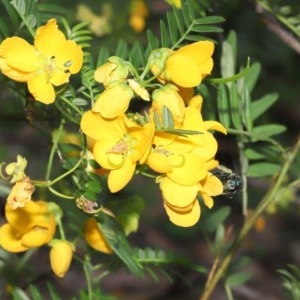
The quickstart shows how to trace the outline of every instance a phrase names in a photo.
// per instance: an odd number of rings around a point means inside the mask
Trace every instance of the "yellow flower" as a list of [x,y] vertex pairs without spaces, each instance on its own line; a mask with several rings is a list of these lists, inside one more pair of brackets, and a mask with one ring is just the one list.
[[21,38],[17,37],[6,38],[0,45],[0,67],[3,74],[16,81],[23,82],[27,82],[28,88],[30,92],[36,100],[48,104],[54,102],[55,98],[55,91],[53,86],[58,86],[68,82],[70,75],[78,73],[81,68],[83,60],[83,53],[81,47],[71,40],[66,40],[64,34],[59,30],[55,19],[50,19],[46,25],[42,26],[37,29],[34,41],[34,46]]
[[0,231],[0,246],[10,252],[22,252],[34,247],[39,247],[49,242],[53,237],[56,226],[54,216],[48,209],[48,203],[44,201],[28,201],[25,206],[14,210],[7,204],[5,207],[5,214],[8,223],[1,226]]
[[182,208],[169,205],[165,200],[164,205],[164,207],[168,216],[169,216],[170,221],[174,224],[181,227],[190,227],[194,225],[199,221],[201,213],[201,211],[199,203],[197,199],[195,199],[189,206]]
[[181,8],[181,4],[182,6],[181,1],[182,0],[167,0],[165,1],[171,5],[173,5],[177,8]]
[[107,242],[102,232],[101,231],[99,226],[100,226],[97,222],[95,218],[90,218],[85,222],[84,229],[84,237],[86,241],[92,248],[96,250],[107,254],[111,254],[113,251],[109,244]]
[[17,162],[13,162],[7,165],[5,169],[5,171],[11,178],[10,182],[13,183],[19,181],[25,177],[25,171],[27,164],[27,160],[23,157],[19,155],[17,155]]
[[98,67],[94,74],[94,77],[95,81],[102,83],[106,88],[111,82],[116,81],[123,81],[127,78],[128,72],[128,68],[124,60],[116,56],[113,56],[108,59],[108,62]]
[[83,116],[81,122],[81,129],[86,135],[96,140],[93,149],[93,154],[97,162],[105,169],[110,170],[108,177],[108,186],[111,192],[116,192],[123,188],[131,179],[135,171],[136,165],[138,162],[143,163],[150,150],[152,139],[154,132],[154,127],[153,123],[148,123],[143,126],[139,126],[125,117],[125,116],[112,119],[105,119],[100,114],[96,114],[91,111],[87,111]]
[[145,19],[148,15],[148,9],[144,1],[142,0],[132,0],[130,5],[130,9],[129,24],[133,29],[133,30],[137,32],[141,32],[144,29],[145,25]]
[[218,145],[216,140],[212,134],[208,130],[212,129],[217,130],[226,134],[226,130],[220,122],[212,121],[204,121],[200,113],[203,99],[198,95],[190,99],[188,107],[184,108],[183,120],[180,129],[197,131],[199,134],[191,134],[184,136],[177,136],[164,132],[156,132],[153,141],[153,148],[147,159],[148,166],[155,171],[162,174],[158,180],[164,201],[164,206],[171,221],[176,225],[184,227],[192,226],[200,219],[200,207],[197,198],[198,194],[202,196],[205,205],[210,208],[214,205],[212,197],[223,193],[223,186],[221,181],[208,171],[217,167],[219,163],[214,159]]
[[121,115],[125,113],[129,106],[130,101],[133,97],[134,93],[131,87],[130,87],[125,83],[121,81],[113,81],[97,98],[95,103],[92,109],[94,113],[95,112],[99,113],[104,118],[114,118]]
[[25,177],[21,180],[16,182],[11,191],[7,199],[7,203],[13,210],[16,209],[20,207],[24,207],[26,203],[30,201],[31,200],[31,196],[33,193],[35,189],[34,185],[31,183],[29,177]]
[[87,6],[84,4],[79,4],[77,7],[77,13],[76,17],[79,21],[84,22],[89,22],[89,29],[97,36],[103,36],[110,33],[112,31],[112,27],[110,23],[113,14],[112,11],[111,5],[108,3],[102,5],[101,10],[101,15],[94,14],[92,10]]
[[65,240],[54,240],[52,241],[51,241],[50,260],[51,267],[54,273],[59,277],[64,277],[70,266],[72,260],[74,248],[74,246],[72,243]]
[[178,94],[178,90],[175,86],[171,84],[167,84],[167,85],[161,87],[161,88],[154,90],[153,94],[152,95],[153,100],[152,107],[151,111],[156,111],[160,115],[162,115],[163,107],[167,107],[170,111],[174,120],[175,124],[181,124],[184,118],[185,107],[184,106],[184,102],[180,95]]
[[[199,85],[204,77],[211,73],[213,67],[213,63],[212,56],[214,49],[214,44],[209,41],[199,41],[183,47],[175,51],[170,50],[169,55],[165,58],[163,70],[154,64],[151,70],[154,75],[158,76],[158,79],[162,82],[171,82],[179,86],[187,88],[195,87]],[[162,62],[165,57],[161,57]],[[166,53],[166,50],[163,51]]]

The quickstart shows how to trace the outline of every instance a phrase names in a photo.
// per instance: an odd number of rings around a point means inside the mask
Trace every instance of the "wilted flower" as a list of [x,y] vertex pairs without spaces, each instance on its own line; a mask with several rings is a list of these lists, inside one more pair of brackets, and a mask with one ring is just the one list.
[[7,199],[7,203],[12,209],[16,209],[20,207],[24,207],[26,203],[30,201],[33,193],[35,189],[34,185],[31,182],[29,177],[25,177],[21,180],[16,182],[14,186],[13,186],[9,195]]

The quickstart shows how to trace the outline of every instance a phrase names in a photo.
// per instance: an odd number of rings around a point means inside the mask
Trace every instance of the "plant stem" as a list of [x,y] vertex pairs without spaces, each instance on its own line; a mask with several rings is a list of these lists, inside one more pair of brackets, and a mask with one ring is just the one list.
[[54,155],[56,150],[57,146],[59,140],[65,123],[64,119],[62,119],[59,127],[58,130],[57,134],[53,137],[53,142],[51,150],[49,157],[49,158],[46,171],[46,175],[45,177],[47,182],[49,180],[52,167]]
[[207,285],[203,293],[200,298],[200,300],[208,300],[217,284],[222,277],[225,273],[231,262],[235,254],[241,245],[243,241],[254,225],[256,220],[267,207],[274,199],[283,182],[288,171],[295,157],[299,150],[300,146],[300,135],[295,144],[288,154],[286,160],[273,184],[270,188],[257,207],[254,212],[245,222],[231,248],[225,256],[223,260],[220,264],[214,276]]

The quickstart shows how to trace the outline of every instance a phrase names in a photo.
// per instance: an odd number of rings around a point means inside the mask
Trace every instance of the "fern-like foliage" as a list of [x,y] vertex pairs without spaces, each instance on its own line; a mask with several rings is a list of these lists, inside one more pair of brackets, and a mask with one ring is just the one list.
[[280,22],[297,37],[300,38],[300,10],[299,1],[296,0],[292,1],[287,1],[289,2],[282,0],[257,0],[256,2],[262,7],[269,13],[276,17],[276,19]]
[[35,31],[38,26],[47,22],[51,18],[56,18],[58,19],[62,17],[67,16],[68,10],[58,5],[54,4],[39,3],[39,1],[35,0],[2,0],[0,5],[1,11],[5,10],[7,14],[0,18],[0,33],[1,39],[13,35],[18,33],[11,30],[21,31],[20,30],[25,27],[31,34],[33,36]]
[[282,283],[285,288],[288,292],[291,297],[291,299],[296,300],[300,299],[300,270],[297,266],[293,265],[288,265],[289,269],[290,270],[281,269],[277,272],[281,275]]
[[[204,34],[208,34],[222,32],[222,28],[216,24],[223,22],[224,18],[220,16],[205,16],[205,10],[208,6],[208,4],[201,9],[197,6],[200,6],[193,0],[187,0],[182,5],[182,9],[173,8],[173,10],[167,13],[167,19],[160,21],[160,38],[150,30],[147,31],[147,37],[148,41],[146,49],[140,41],[136,41],[130,48],[124,40],[120,40],[117,45],[116,50],[113,54],[131,62],[136,68],[140,67],[141,68],[145,67],[149,53],[153,50],[161,47],[165,47],[175,49],[189,42],[192,42],[210,39]],[[97,62],[98,64],[103,62],[104,55],[109,53],[104,53],[101,48]]]
[[[148,247],[144,249],[138,248],[133,249],[133,257],[142,265],[144,270],[148,272],[154,280],[158,281],[157,274],[161,274],[168,278],[172,283],[173,279],[170,276],[170,271],[179,276],[181,275],[176,272],[176,270],[171,267],[171,265],[178,266],[182,266],[188,269],[192,269],[198,272],[205,272],[206,270],[204,267],[195,265],[191,263],[188,259],[160,249],[153,249]],[[168,269],[168,272],[165,270]]]

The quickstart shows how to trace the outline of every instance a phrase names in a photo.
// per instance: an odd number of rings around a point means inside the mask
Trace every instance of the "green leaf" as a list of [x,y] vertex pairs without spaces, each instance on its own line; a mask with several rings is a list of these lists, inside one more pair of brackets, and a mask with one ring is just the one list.
[[185,23],[186,27],[190,27],[188,26],[192,23],[191,22],[194,18],[190,16],[190,14],[189,5],[182,5],[181,10]]
[[219,118],[220,122],[226,127],[230,127],[230,121],[229,106],[229,102],[226,88],[225,84],[219,84],[218,88],[217,101],[218,110]]
[[221,65],[221,71],[222,77],[229,77],[234,75],[235,74],[236,64],[236,50],[237,52],[236,45],[237,44],[236,37],[234,31],[230,31],[229,35],[227,40],[223,42],[222,46]]
[[147,33],[148,43],[149,41],[148,46],[149,46],[151,51],[155,49],[159,48],[159,43],[158,38],[151,32],[153,31],[147,30]]
[[270,93],[272,94],[268,94],[257,100],[252,102],[250,106],[251,112],[251,116],[253,121],[255,120],[268,110],[277,100],[278,98],[278,94],[276,93]]
[[234,82],[232,82],[229,90],[230,94],[229,100],[230,102],[230,109],[232,122],[235,128],[237,129],[241,129],[242,127],[242,122],[240,105],[241,101],[240,100],[240,96],[238,92],[236,83]]
[[279,134],[285,131],[286,131],[286,126],[279,124],[267,124],[265,125],[257,126],[253,128],[252,133],[252,137],[255,139],[264,139],[269,137],[275,135]]
[[35,286],[31,284],[30,286],[29,284],[29,288],[32,298],[32,299],[37,300],[43,300],[44,298],[39,291]]
[[194,21],[196,25],[205,24],[211,24],[220,23],[225,21],[225,18],[221,16],[206,16],[199,18]]
[[172,14],[170,13],[167,14],[167,16],[170,15],[170,16],[174,16],[175,20],[176,18],[176,23],[179,30],[181,36],[183,35],[185,31],[185,27],[182,14],[181,14],[179,10],[174,10]]
[[249,272],[238,272],[240,273],[236,273],[229,276],[228,277],[226,280],[225,284],[231,287],[238,286],[243,284],[253,277],[253,273]]
[[198,32],[202,33],[207,32],[223,32],[223,29],[217,26],[212,26],[214,25],[209,26],[207,25],[205,26],[201,25],[197,25],[199,26],[194,26],[192,29],[193,32]]
[[133,252],[131,247],[127,240],[123,229],[116,219],[113,218],[102,213],[101,217],[103,217],[104,221],[99,223],[100,229],[103,233],[107,241],[113,250],[115,254],[119,257],[130,270],[130,271],[136,275],[141,276],[143,275],[142,271],[142,267],[138,261],[134,258],[132,254]]
[[244,152],[245,155],[248,159],[253,160],[260,160],[265,159],[276,158],[281,154],[278,148],[276,148],[276,146],[264,143],[258,144],[260,143],[255,143],[255,144],[247,146],[247,147]]
[[177,40],[177,27],[179,31],[180,29],[180,24],[178,23],[174,13],[167,12],[167,18],[168,24],[170,35],[170,37],[172,44],[175,44]]
[[225,235],[225,228],[223,224],[219,224],[216,231],[215,235],[214,250],[215,253],[218,253],[223,244],[224,239]]
[[264,162],[260,162],[258,163],[254,163],[250,165],[247,171],[247,176],[252,177],[261,177],[270,176],[276,173],[278,173],[281,168],[281,166],[277,164],[273,163]]
[[49,282],[46,283],[51,299],[52,300],[59,300],[61,299],[58,292],[55,289],[53,285]]
[[162,47],[166,47],[166,48],[170,46],[170,36],[169,36],[170,34],[165,24],[161,19],[160,22],[160,27],[161,39],[161,43]]
[[247,130],[251,132],[253,127],[253,123],[252,121],[250,105],[251,105],[251,99],[249,91],[247,87],[243,78],[239,80],[238,85],[239,94],[241,98],[242,108],[241,106],[241,111],[242,119],[243,123]]
[[124,229],[125,235],[129,235],[132,231],[133,232],[137,231],[139,223],[139,219],[142,212],[145,206],[144,202],[142,198],[138,196],[132,196],[132,197],[124,199],[121,200],[122,203],[120,205],[120,201],[110,201],[107,205],[114,213],[115,214],[117,219]]
[[226,219],[229,215],[231,211],[231,209],[229,206],[225,206],[217,210],[210,214],[208,218],[205,221],[204,225],[208,232],[212,232],[216,230],[220,224],[222,224]]
[[117,45],[116,52],[115,50],[115,55],[120,57],[124,59],[128,58],[127,57],[128,50],[128,46],[126,42],[122,39],[120,39]]
[[130,53],[130,60],[133,65],[137,68],[141,66],[145,67],[145,62],[144,53],[143,49],[139,41],[138,41],[134,43]]
[[248,71],[246,75],[245,73],[245,80],[246,86],[247,86],[250,93],[254,90],[253,89],[255,86],[260,74],[261,68],[261,64],[256,62],[250,66],[249,73]]

